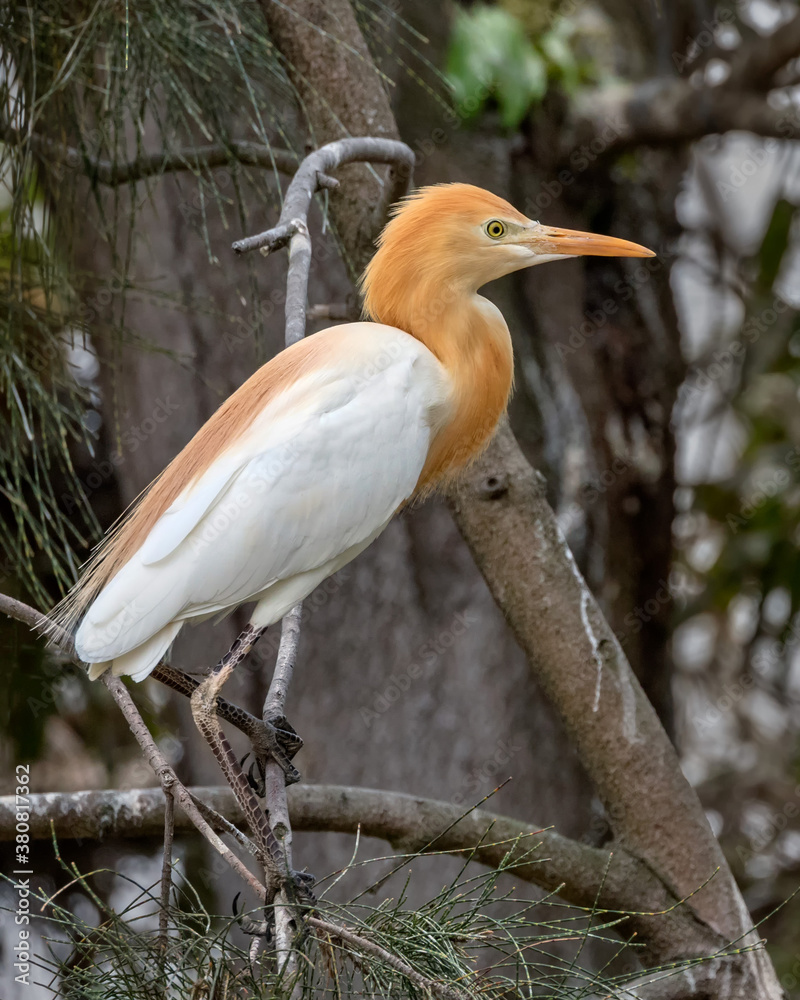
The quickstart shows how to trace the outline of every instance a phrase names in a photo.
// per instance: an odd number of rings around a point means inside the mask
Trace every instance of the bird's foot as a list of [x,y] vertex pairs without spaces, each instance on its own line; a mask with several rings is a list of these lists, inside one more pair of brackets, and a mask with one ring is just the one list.
[[263,797],[265,793],[265,765],[267,760],[272,759],[276,761],[284,772],[286,785],[299,782],[301,775],[292,763],[292,759],[303,746],[303,741],[284,716],[277,716],[261,724],[259,728],[249,734],[253,748],[255,759],[248,772],[248,780],[259,796]]
[[292,870],[291,877],[298,902],[305,908],[312,909],[316,906],[317,898],[313,890],[316,883],[316,878],[313,874],[306,871]]
[[[307,871],[292,870],[287,878],[283,887],[286,895],[296,905],[298,917],[314,909],[317,903],[317,899],[313,891],[316,881],[315,876]],[[233,914],[243,933],[253,937],[264,937],[266,944],[273,940],[275,923],[273,906],[264,907],[265,920],[256,920],[248,914],[239,912],[237,905],[240,894],[236,894],[232,906]]]

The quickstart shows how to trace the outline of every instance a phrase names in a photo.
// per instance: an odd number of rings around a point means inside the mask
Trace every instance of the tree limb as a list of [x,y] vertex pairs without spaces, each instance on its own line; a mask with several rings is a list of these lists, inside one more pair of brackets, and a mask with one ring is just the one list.
[[800,14],[796,14],[789,21],[781,25],[769,35],[764,37],[754,37],[736,51],[731,62],[731,74],[728,81],[729,85],[745,89],[765,91],[769,89],[776,73],[789,61],[800,55]]
[[[496,600],[524,651],[539,683],[558,712],[601,799],[618,843],[649,867],[678,899],[693,894],[689,904],[701,921],[728,940],[754,946],[759,941],[729,867],[695,793],[683,775],[675,750],[631,669],[619,643],[582,578],[545,497],[544,480],[526,460],[505,420],[487,451],[447,496],[450,508]],[[751,996],[781,996],[773,973],[768,965],[752,972]],[[765,983],[772,992],[759,994],[754,982]],[[500,490],[486,488],[489,481],[503,484]],[[758,964],[760,959],[749,954],[745,959]]]
[[706,89],[701,96],[688,80],[665,76],[640,83],[593,91],[577,101],[574,112],[563,128],[560,160],[567,164],[575,152],[588,148],[593,160],[643,145],[661,146],[690,142],[711,134],[723,134],[730,131],[746,131],[764,137],[791,139],[800,137],[800,116],[788,109],[778,109],[769,104],[762,94],[722,86]]
[[184,148],[173,153],[160,152],[140,156],[131,160],[118,162],[91,156],[88,152],[63,144],[37,133],[28,134],[5,125],[0,128],[0,139],[5,143],[17,145],[29,144],[32,150],[54,164],[72,170],[83,171],[92,182],[113,187],[168,173],[219,168],[235,162],[248,166],[256,166],[291,175],[297,169],[298,157],[290,151],[247,141],[234,141],[226,145],[208,145]]
[[253,891],[260,900],[264,897],[265,889],[239,859],[224,843],[205,819],[193,801],[190,793],[180,781],[174,771],[156,745],[125,686],[120,679],[107,672],[101,678],[122,712],[131,731],[162,786],[163,794],[173,796],[193,825]]
[[690,79],[671,76],[654,77],[644,81],[588,91],[577,97],[563,131],[559,158],[566,165],[575,151],[588,147],[592,160],[642,145],[670,145],[690,142],[711,134],[723,134],[730,131],[744,131],[767,138],[794,139],[800,137],[800,116],[790,108],[777,108],[768,102],[767,94],[776,73],[790,61],[800,55],[800,17],[799,13],[772,34],[762,38],[756,37],[741,46],[729,60],[729,75],[722,83],[700,89]]
[[[292,785],[288,790],[289,813],[294,830],[347,833],[383,839],[404,851],[468,853],[485,866],[498,867],[512,850],[515,861],[514,875],[581,906],[602,908],[632,914],[625,928],[646,936],[655,961],[674,959],[677,940],[684,947],[684,955],[706,956],[725,946],[725,940],[705,926],[661,882],[648,866],[622,848],[602,849],[591,847],[528,823],[476,809],[467,814],[457,805],[400,793],[341,786]],[[59,840],[159,836],[163,829],[162,797],[156,789],[32,794],[30,809],[31,837],[48,840],[51,820]],[[190,788],[190,796],[238,826],[245,822],[242,809],[228,788]],[[0,797],[0,840],[13,840],[15,816],[13,796]],[[191,830],[194,826],[180,809],[175,814],[175,832]]]

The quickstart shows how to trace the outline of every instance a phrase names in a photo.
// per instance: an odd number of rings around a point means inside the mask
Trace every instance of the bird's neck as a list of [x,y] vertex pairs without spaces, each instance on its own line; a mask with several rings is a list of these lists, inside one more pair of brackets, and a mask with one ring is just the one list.
[[509,332],[501,313],[492,303],[474,291],[422,280],[400,300],[396,296],[390,308],[382,309],[380,298],[373,295],[370,304],[371,318],[404,330],[422,342],[438,359],[449,376],[451,385],[449,418],[433,439],[425,465],[416,489],[417,494],[426,493],[453,478],[485,449],[506,407],[513,385],[513,352]]

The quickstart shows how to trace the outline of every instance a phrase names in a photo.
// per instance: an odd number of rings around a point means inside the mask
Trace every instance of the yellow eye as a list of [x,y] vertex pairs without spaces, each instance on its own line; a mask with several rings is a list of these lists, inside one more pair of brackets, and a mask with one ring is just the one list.
[[493,239],[500,239],[506,234],[506,226],[500,220],[492,220],[487,223],[485,229],[486,233]]

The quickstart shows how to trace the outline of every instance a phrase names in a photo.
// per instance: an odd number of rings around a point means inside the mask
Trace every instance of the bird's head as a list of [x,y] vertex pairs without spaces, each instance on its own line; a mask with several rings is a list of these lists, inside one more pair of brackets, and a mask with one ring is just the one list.
[[366,310],[374,319],[397,324],[392,303],[414,293],[415,288],[436,285],[467,293],[474,292],[484,284],[511,272],[545,262],[579,256],[652,257],[653,252],[640,245],[618,238],[547,226],[526,217],[506,201],[483,189],[467,184],[453,183],[421,188],[399,203],[379,239],[378,248],[363,277]]

